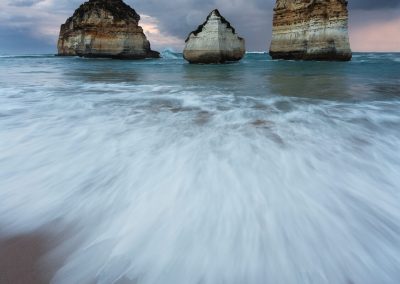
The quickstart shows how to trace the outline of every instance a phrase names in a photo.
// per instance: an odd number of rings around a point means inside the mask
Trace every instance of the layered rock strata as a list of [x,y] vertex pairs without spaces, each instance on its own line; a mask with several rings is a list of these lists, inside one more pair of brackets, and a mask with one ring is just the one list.
[[245,53],[245,40],[236,34],[235,30],[227,20],[220,14],[218,10],[214,10],[208,15],[206,22],[199,26],[197,30],[190,33],[187,39],[183,54],[184,58],[191,63],[202,63],[206,64],[215,63],[222,63],[236,61],[242,59]]
[[348,31],[348,12],[346,0],[277,0],[274,10],[272,41],[270,49],[270,55],[275,59],[316,60],[328,60],[347,61],[351,59],[352,55],[349,42]]
[[121,0],[90,0],[79,7],[72,16],[61,27],[58,43],[58,55],[65,56],[100,57],[108,58],[129,59],[159,58],[159,53],[151,50],[149,41],[147,40],[142,28],[138,25],[140,17],[131,7],[127,5]]

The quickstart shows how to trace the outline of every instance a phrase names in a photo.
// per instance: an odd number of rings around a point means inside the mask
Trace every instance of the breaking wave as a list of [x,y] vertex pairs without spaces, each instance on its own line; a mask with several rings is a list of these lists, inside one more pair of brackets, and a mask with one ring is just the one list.
[[173,49],[164,49],[161,53],[161,57],[165,59],[182,59],[182,53],[175,52]]

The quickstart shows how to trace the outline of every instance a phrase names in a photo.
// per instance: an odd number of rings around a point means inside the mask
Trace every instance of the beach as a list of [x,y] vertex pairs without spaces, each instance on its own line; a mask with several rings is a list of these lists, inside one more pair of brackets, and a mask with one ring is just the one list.
[[400,277],[400,197],[399,193],[400,151],[400,53],[354,53],[352,62],[332,62],[274,61],[265,53],[248,53],[241,62],[223,65],[191,65],[184,61],[181,54],[165,49],[161,59],[130,61],[71,57],[63,58],[50,55],[0,55],[0,262],[0,283],[205,283],[267,283],[398,284]]

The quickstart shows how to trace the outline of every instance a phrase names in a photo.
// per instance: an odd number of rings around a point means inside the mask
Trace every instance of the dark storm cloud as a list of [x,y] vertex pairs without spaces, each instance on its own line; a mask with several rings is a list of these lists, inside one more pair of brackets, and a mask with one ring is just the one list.
[[359,9],[369,10],[370,9],[383,9],[399,7],[400,5],[400,0],[380,0],[382,1],[374,0],[350,0],[349,2],[349,6],[350,8]]
[[32,37],[29,31],[25,29],[12,29],[0,27],[0,53],[24,54],[37,53],[52,53],[54,48],[50,43],[45,42],[41,39]]
[[240,35],[246,38],[247,46],[252,49],[262,50],[266,50],[269,41],[272,19],[272,11],[273,5],[272,1],[252,0],[242,0],[238,1],[226,0],[206,0],[202,1],[194,0],[176,0],[172,6],[170,1],[146,0],[126,1],[139,12],[155,17],[160,21],[160,29],[164,32],[181,38],[185,38],[189,32],[195,29],[199,24],[203,23],[209,12],[216,8],[230,21]]
[[[267,50],[271,35],[272,18],[273,8],[275,1],[271,0],[181,0],[170,1],[160,0],[124,0],[139,13],[157,19],[157,25],[163,36],[178,38],[178,42],[182,43],[187,34],[203,22],[210,11],[216,8],[231,22],[241,36],[245,37],[248,50]],[[43,34],[43,46],[48,47],[49,40],[56,43],[59,26],[85,0],[0,0],[0,27],[4,30],[8,30],[9,33],[6,40],[4,34],[0,36],[0,53],[4,46],[20,45],[21,37],[28,41],[33,38],[32,45],[36,47],[40,42],[38,30]],[[349,0],[350,20],[351,27],[365,26],[374,23],[387,21],[393,19],[400,18],[400,0]],[[14,30],[18,33],[18,38],[12,36]],[[22,24],[24,29],[19,29]]]
[[[192,0],[160,1],[159,0],[124,0],[133,7],[140,13],[152,16],[158,19],[160,23],[160,29],[165,33],[183,38],[192,30],[202,23],[209,12],[215,8],[219,8],[225,17],[228,18],[240,33],[247,38],[248,46],[258,49],[264,49],[269,40],[271,32],[272,18],[272,11],[275,1],[271,0],[238,0],[234,1],[214,0],[202,0],[204,1]],[[381,1],[359,0],[350,0],[349,5],[350,9],[367,9],[365,10],[391,8],[395,7],[399,4],[400,0],[385,0]],[[71,1],[69,7],[71,11],[77,7],[80,1]],[[265,35],[264,37],[256,36],[261,34]]]
[[[276,1],[271,0],[202,0],[204,1],[192,0],[162,1],[155,0],[125,0],[139,12],[156,17],[160,22],[160,29],[169,34],[183,38],[198,25],[203,22],[209,12],[214,8],[218,8],[223,15],[234,25],[240,35],[246,38],[248,48],[254,50],[264,50],[268,48],[269,42],[271,35],[273,7]],[[400,0],[349,0],[349,7],[351,15],[356,14],[361,10],[380,11],[399,7]],[[363,19],[361,24],[367,24],[369,19]],[[355,17],[356,21],[354,24],[359,24],[359,17]],[[389,17],[395,17],[397,14],[390,13]]]
[[23,7],[30,7],[41,2],[43,2],[43,0],[21,0],[19,1],[14,1],[10,3],[10,6]]

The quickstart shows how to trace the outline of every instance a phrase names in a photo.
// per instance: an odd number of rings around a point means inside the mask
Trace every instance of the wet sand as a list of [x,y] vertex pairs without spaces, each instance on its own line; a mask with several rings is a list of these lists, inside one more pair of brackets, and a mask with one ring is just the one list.
[[29,283],[36,284],[49,283],[53,275],[54,271],[50,271],[41,265],[41,261],[47,250],[47,242],[45,236],[35,235],[30,235],[18,236],[5,240],[0,240],[0,283],[21,284]]
[[[0,284],[46,284],[51,282],[57,272],[63,265],[70,254],[81,239],[79,236],[79,230],[54,230],[55,224],[48,225],[44,228],[29,234],[20,235],[9,237],[0,236]],[[125,277],[121,277],[115,284],[138,284],[138,279],[131,280]],[[92,280],[86,284],[93,284],[97,283],[95,274]]]
[[57,233],[52,232],[46,229],[44,229],[28,234],[9,237],[0,237],[0,284],[42,284],[49,283],[57,271],[62,265],[68,256],[68,252],[61,256],[59,255],[51,254],[52,250],[62,243],[65,238],[61,232]]

